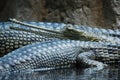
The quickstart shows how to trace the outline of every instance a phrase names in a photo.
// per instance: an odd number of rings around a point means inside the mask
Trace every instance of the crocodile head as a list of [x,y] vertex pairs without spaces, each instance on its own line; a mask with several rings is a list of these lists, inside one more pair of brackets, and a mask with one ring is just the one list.
[[65,26],[62,32],[63,32],[64,36],[66,36],[71,39],[72,39],[76,40],[74,39],[78,40],[89,41],[89,40],[94,41],[99,41],[99,39],[95,37],[94,37],[89,33],[88,35],[86,31],[81,28],[80,27],[80,26],[68,24],[68,25]]

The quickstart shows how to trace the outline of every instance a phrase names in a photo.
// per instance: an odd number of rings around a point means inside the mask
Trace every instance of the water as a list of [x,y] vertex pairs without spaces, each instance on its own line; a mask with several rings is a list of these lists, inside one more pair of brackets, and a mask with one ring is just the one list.
[[64,69],[54,70],[42,72],[38,72],[26,73],[25,72],[23,73],[7,74],[0,74],[0,80],[120,80],[120,69],[116,68],[107,68],[100,71],[92,71],[92,70],[87,68],[85,69],[79,69],[71,68],[69,69]]

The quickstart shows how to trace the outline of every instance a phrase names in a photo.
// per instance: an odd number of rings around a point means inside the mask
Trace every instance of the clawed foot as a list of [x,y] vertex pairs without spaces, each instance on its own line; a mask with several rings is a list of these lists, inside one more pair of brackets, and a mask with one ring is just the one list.
[[99,63],[100,64],[96,65],[95,69],[98,71],[108,67],[108,65],[107,64]]
[[108,65],[106,64],[100,63],[102,64],[100,64],[95,67],[86,68],[84,71],[86,73],[92,74],[98,72],[105,70],[104,69],[108,67]]

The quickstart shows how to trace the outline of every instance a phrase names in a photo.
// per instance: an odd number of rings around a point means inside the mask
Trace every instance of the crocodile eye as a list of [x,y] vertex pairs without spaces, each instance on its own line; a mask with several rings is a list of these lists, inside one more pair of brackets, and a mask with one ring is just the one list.
[[67,27],[65,28],[69,29],[73,29],[73,25],[69,24],[65,26]]

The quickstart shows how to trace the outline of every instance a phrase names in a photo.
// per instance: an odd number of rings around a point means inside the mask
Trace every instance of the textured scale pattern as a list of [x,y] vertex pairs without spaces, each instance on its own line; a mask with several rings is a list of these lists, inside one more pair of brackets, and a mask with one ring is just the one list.
[[[77,35],[81,35],[81,31],[82,32],[82,36],[86,36],[84,37],[89,38],[93,40],[97,40],[106,42],[107,40],[107,42],[118,43],[120,40],[120,33],[119,35],[120,31],[118,30],[104,29],[94,28],[86,26],[72,25],[70,24],[58,23],[42,22],[25,22],[29,24],[32,24],[34,26],[35,24],[37,28],[38,27],[40,26],[42,28],[50,29],[50,31],[49,31],[45,31],[40,29],[35,28],[37,29],[34,28],[26,27],[22,25],[23,26],[19,25],[22,24],[26,25],[25,24],[25,23],[21,22],[19,21],[15,23],[11,24],[11,26],[15,28],[20,28],[18,29],[22,28],[22,30],[25,29],[29,31],[27,32],[31,31],[35,31],[33,32],[37,31],[44,32],[43,35],[49,34],[61,36],[63,37],[64,36],[68,37],[70,39],[77,39],[75,38],[79,39],[80,38],[74,36]],[[71,30],[74,30],[78,32],[78,34],[71,33],[73,34],[70,33],[72,32],[67,32],[68,33],[70,34],[66,34],[66,30],[65,32],[66,28],[70,26],[71,25],[73,29]],[[60,33],[56,33],[52,32],[51,31],[59,31],[59,32],[63,31],[63,32],[59,34]],[[8,29],[11,27],[6,27],[6,29]],[[19,24],[19,22],[20,22],[20,24]],[[17,23],[18,23],[17,25],[16,23]]]
[[[37,43],[33,43],[35,44],[25,46],[14,51],[8,54],[1,58],[0,59],[0,70],[7,71],[17,71],[27,69],[37,69],[41,70],[48,69],[54,69],[70,67],[75,66],[78,57],[80,61],[86,64],[92,65],[93,64],[98,65],[98,67],[103,64],[93,60],[95,59],[99,59],[97,58],[102,57],[104,61],[105,58],[109,59],[109,60],[113,58],[114,61],[115,59],[119,61],[120,46],[119,44],[115,44],[100,42],[86,42],[82,41],[66,40],[55,40],[57,41],[52,41]],[[89,52],[86,54],[84,54],[85,50]],[[92,57],[95,56],[95,58]],[[110,62],[108,60],[106,61]]]
[[15,71],[25,69],[36,69],[38,68],[43,69],[41,68],[46,69],[44,68],[49,69],[49,68],[51,69],[64,68],[74,66],[74,65],[76,62],[76,58],[79,53],[80,49],[79,49],[78,45],[75,44],[75,41],[69,41],[71,40],[64,41],[65,40],[61,41],[57,41],[49,42],[38,43],[26,46],[16,50],[12,52],[7,55],[6,55],[0,59],[0,68],[1,70],[10,71]]
[[[98,34],[104,34],[116,37],[120,37],[120,30],[116,29],[116,30],[109,29],[95,28],[87,26],[79,25],[73,25],[76,29],[85,31],[86,32]],[[50,29],[56,30],[60,30],[64,29],[66,25],[67,25],[69,24],[60,23],[57,23],[53,22],[55,23],[49,22],[29,22],[25,21],[25,23],[26,23],[38,26]],[[22,25],[22,26],[19,24],[14,23],[10,22],[0,22],[0,29],[8,29],[11,27],[9,26],[19,27],[26,28],[26,27]],[[71,25],[70,23],[69,26],[70,25]]]
[[[99,58],[102,58],[105,63],[114,63],[115,61],[119,62],[120,45],[118,44],[113,44],[105,42],[84,42],[68,40],[59,41],[47,42],[43,42],[44,41],[52,40],[56,39],[57,34],[54,35],[56,35],[55,38],[54,38],[47,36],[41,36],[38,34],[33,33],[29,32],[21,31],[15,31],[10,29],[10,26],[16,27],[23,28],[30,31],[32,30],[41,31],[42,33],[42,30],[39,30],[32,28],[27,27],[22,25],[10,23],[11,22],[4,22],[6,23],[1,22],[0,25],[0,39],[1,43],[0,44],[1,48],[0,49],[2,52],[0,52],[1,53],[7,51],[8,51],[9,53],[10,49],[21,47],[21,45],[24,45],[33,43],[34,41],[37,42],[41,42],[41,41],[44,43],[38,43],[26,46],[22,48],[16,50],[1,58],[0,59],[0,70],[11,71],[17,71],[27,69],[38,69],[40,68],[41,70],[46,69],[50,69],[63,68],[73,66],[76,62],[77,57],[80,57],[80,60],[85,63],[87,64],[91,64],[92,63],[90,59],[94,59],[94,58],[90,58],[95,55],[95,60],[99,60]],[[118,30],[103,29],[93,28],[83,26],[73,25],[77,30],[83,30],[83,32],[94,33],[97,35],[102,34],[113,36],[117,37],[117,38],[109,38],[111,40],[112,39],[112,41],[116,40],[118,42],[120,41],[119,37],[120,33],[120,31]],[[56,23],[38,22],[26,22],[28,23],[39,26],[55,30],[60,30],[64,29],[67,24],[61,23]],[[85,55],[87,54],[82,54],[82,56],[80,55],[80,51],[81,53],[87,50],[88,51],[92,51],[92,53]],[[53,34],[46,31],[43,31],[43,35],[46,34]],[[95,65],[100,63],[96,62],[95,61]],[[109,37],[104,36],[103,37],[107,38]],[[12,46],[15,45],[14,47]]]
[[39,35],[32,33],[21,31],[7,30],[2,30],[4,31],[0,31],[0,52],[1,56],[2,56],[8,53],[9,52],[10,52],[16,49],[26,45],[29,44],[36,42],[41,42],[48,41],[52,40],[50,41],[55,40],[56,40],[58,39],[54,37],[56,36],[52,37]]
[[[38,26],[42,27],[56,30],[60,30],[63,29],[66,24],[62,23],[57,23],[43,22],[24,22],[26,23]],[[14,23],[10,22],[0,22],[0,28],[1,30],[6,29],[10,29],[10,26],[18,27],[22,28],[20,27],[25,28],[26,28],[26,26]],[[29,27],[28,29],[30,29]]]
[[[114,36],[110,35],[112,34],[112,32],[108,33],[110,34],[102,33],[100,29],[100,31],[94,31],[94,29],[88,27],[88,29],[84,30],[85,29],[80,29],[82,28],[76,25],[77,26],[70,25],[66,25],[68,26],[68,30],[77,31],[75,32],[79,33],[83,36],[89,37],[90,38],[94,40],[95,39],[99,41],[108,42],[115,43],[119,43],[120,41],[120,40],[119,36]],[[85,28],[85,27],[84,26],[84,28]],[[96,29],[96,28],[95,27],[95,29]],[[99,29],[98,28],[98,30],[99,30]],[[107,30],[106,29],[106,31],[107,31]],[[117,34],[116,33],[116,35],[117,35]]]
[[[88,36],[85,38],[89,37],[94,39],[91,40],[97,39],[97,40],[106,42],[107,40],[107,42],[118,43],[120,40],[119,36],[120,34],[119,35],[120,31],[119,30],[103,29],[93,28],[85,26],[73,25],[71,25],[73,29],[73,30],[78,31],[78,33],[80,32],[81,33],[82,31],[83,35],[81,36]],[[60,33],[49,32],[51,31],[46,31],[39,29],[38,29],[27,27],[23,25],[18,24],[9,22],[6,22],[6,25],[4,21],[2,24],[2,21],[1,24],[4,25],[0,27],[2,31],[3,30],[9,30],[11,26],[15,28],[18,28],[23,29],[21,31],[24,29],[28,31],[26,32],[38,33],[36,34],[42,35],[46,35],[50,36],[51,35],[56,36],[60,36],[57,38],[61,38],[62,36],[63,40],[66,36],[67,37],[70,39],[74,39],[76,38],[75,35],[81,35],[79,34],[74,34],[74,32],[72,36],[72,34],[67,35],[63,33],[65,32],[58,34]],[[51,29],[52,32],[52,30],[57,31],[55,30],[60,31],[61,31],[63,30],[71,24],[58,23],[42,22],[26,22],[26,23],[38,26],[39,28],[39,26],[47,29]],[[78,36],[77,38],[79,39]],[[36,32],[37,31],[39,32]],[[115,37],[112,37],[113,36]]]
[[102,34],[103,34],[116,37],[120,37],[120,30],[116,29],[117,30],[107,29],[99,28],[95,28],[87,26],[83,26],[75,25],[74,26],[76,29],[85,31],[89,33]]
[[[112,64],[116,64],[119,65],[120,63],[120,44],[108,44],[107,47],[102,47],[104,48],[98,49],[97,48],[93,51],[95,52],[97,57],[96,60],[101,61],[104,63],[114,65]],[[103,53],[104,53],[104,54],[103,55]]]

